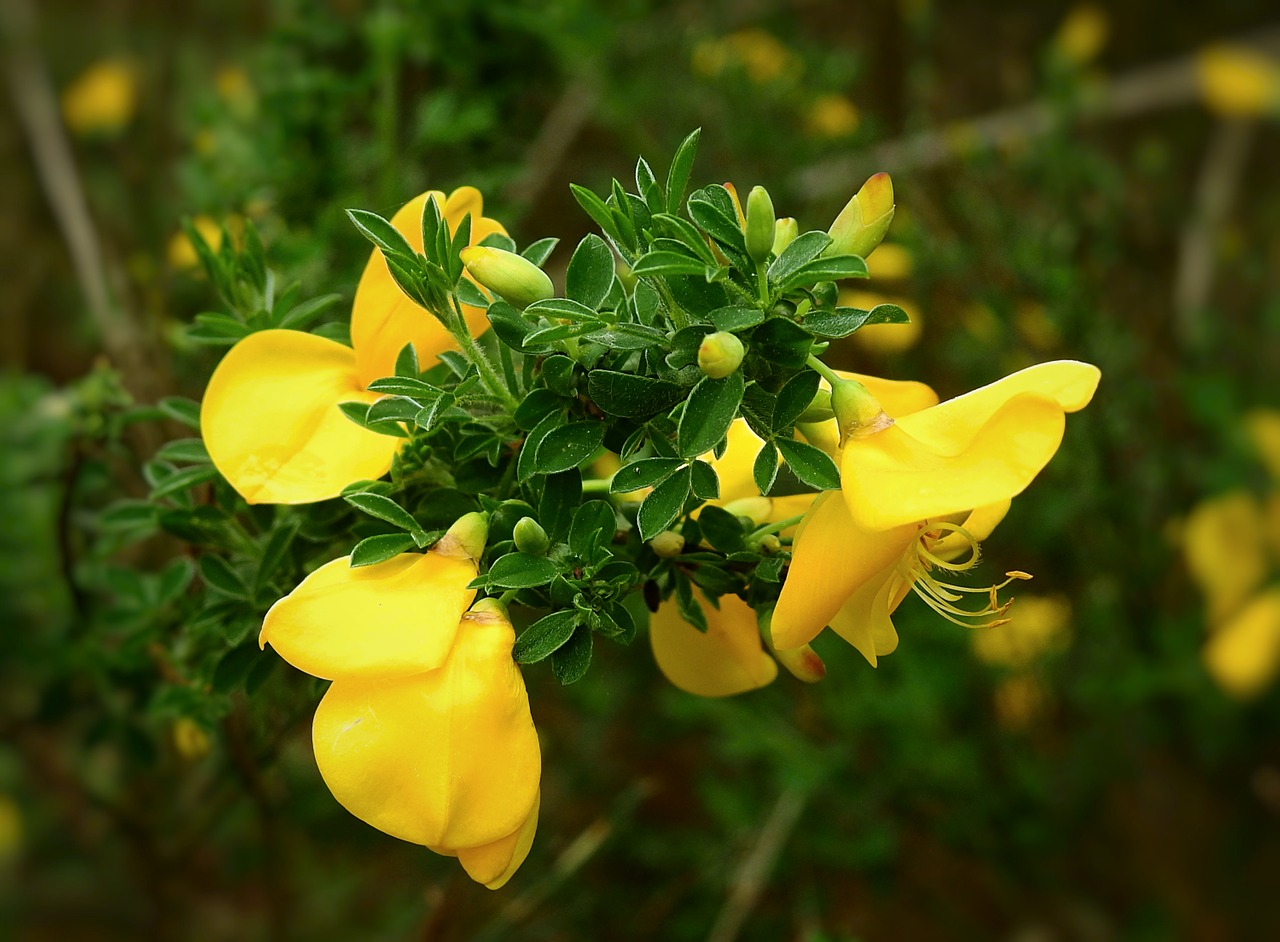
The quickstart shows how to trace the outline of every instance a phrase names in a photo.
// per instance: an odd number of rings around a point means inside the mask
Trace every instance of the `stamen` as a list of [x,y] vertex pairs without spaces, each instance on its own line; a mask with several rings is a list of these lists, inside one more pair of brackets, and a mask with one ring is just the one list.
[[[993,628],[1010,622],[1006,615],[1013,603],[1012,599],[1001,602],[997,594],[1014,580],[1030,580],[1031,575],[1019,570],[1006,572],[1006,580],[988,587],[972,587],[939,580],[930,571],[936,568],[949,573],[964,572],[974,567],[980,558],[979,542],[960,525],[944,521],[921,525],[921,532],[899,565],[898,574],[926,604],[947,621],[968,628]],[[941,540],[954,536],[970,550],[966,559],[957,562],[944,560],[930,549]],[[987,594],[986,605],[979,609],[968,609],[956,604],[964,599],[967,594]]]

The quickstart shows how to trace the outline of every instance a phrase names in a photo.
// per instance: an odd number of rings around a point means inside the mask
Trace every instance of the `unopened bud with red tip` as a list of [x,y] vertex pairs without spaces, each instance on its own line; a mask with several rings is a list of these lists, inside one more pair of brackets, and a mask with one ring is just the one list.
[[550,543],[548,536],[538,522],[531,517],[525,516],[518,521],[513,530],[513,540],[518,550],[522,552],[534,555],[543,555],[549,547]]
[[849,438],[863,438],[874,434],[892,425],[894,420],[887,415],[879,402],[864,385],[856,380],[848,379],[831,386],[831,407],[839,426],[841,447]]
[[776,216],[770,195],[766,189],[757,185],[751,191],[748,197],[744,230],[746,251],[749,257],[759,265],[766,262],[772,250],[774,240]]
[[813,649],[807,644],[795,648],[779,649],[774,646],[771,633],[772,609],[767,609],[759,614],[759,627],[764,641],[779,663],[795,677],[805,683],[817,683],[826,677],[826,665]]
[[488,246],[474,246],[461,250],[460,257],[468,272],[476,282],[492,291],[517,308],[522,309],[537,301],[549,299],[554,296],[554,287],[549,277],[534,263],[517,254]]
[[850,254],[866,257],[879,245],[887,233],[894,214],[894,198],[892,182],[888,174],[881,172],[869,178],[836,218],[828,232],[833,241],[824,252],[825,256]]
[[799,236],[799,227],[795,217],[785,217],[775,221],[773,242],[771,249],[774,255],[779,255]]
[[713,379],[721,379],[734,373],[740,367],[745,351],[742,342],[732,333],[720,331],[707,335],[700,344],[697,358],[699,367],[704,374]]
[[458,518],[441,539],[430,550],[441,555],[478,561],[483,555],[488,535],[488,515],[481,512],[472,512]]
[[685,545],[685,539],[681,534],[668,530],[657,534],[649,541],[649,545],[655,554],[661,558],[668,559],[677,557],[682,553]]

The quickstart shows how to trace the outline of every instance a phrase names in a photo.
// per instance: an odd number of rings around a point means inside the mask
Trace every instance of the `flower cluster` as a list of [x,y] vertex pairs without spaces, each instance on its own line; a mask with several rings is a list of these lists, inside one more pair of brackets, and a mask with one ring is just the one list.
[[[259,640],[299,670],[332,682],[315,712],[312,741],[319,771],[335,798],[354,815],[391,835],[458,858],[470,877],[492,888],[503,885],[528,854],[538,817],[541,755],[520,667],[548,659],[556,679],[570,684],[587,674],[596,638],[628,645],[646,625],[655,664],[676,687],[708,698],[734,695],[770,684],[782,668],[806,683],[821,681],[827,670],[810,643],[828,627],[874,664],[898,646],[893,614],[912,591],[951,623],[990,630],[1010,620],[1000,591],[1023,572],[981,589],[963,584],[984,540],[1059,448],[1068,414],[1090,402],[1099,370],[1076,361],[1045,362],[943,403],[928,385],[831,370],[817,355],[864,326],[904,326],[908,315],[892,302],[861,308],[842,304],[838,281],[863,276],[894,215],[893,187],[885,173],[870,178],[826,230],[801,233],[795,219],[776,218],[770,194],[755,186],[743,204],[733,186],[703,187],[683,201],[696,133],[678,151],[664,187],[642,159],[633,195],[616,183],[608,201],[578,187],[574,196],[606,235],[585,237],[568,263],[564,298],[541,269],[555,240],[518,248],[472,188],[422,194],[390,219],[352,210],[352,220],[376,246],[355,293],[349,345],[291,328],[268,309],[268,329],[247,328],[212,375],[199,418],[209,458],[244,504],[312,504],[339,498],[362,516],[347,528],[363,536],[346,555],[317,567],[265,613]],[[325,526],[346,528],[337,504]],[[528,623],[517,637],[509,612]]]

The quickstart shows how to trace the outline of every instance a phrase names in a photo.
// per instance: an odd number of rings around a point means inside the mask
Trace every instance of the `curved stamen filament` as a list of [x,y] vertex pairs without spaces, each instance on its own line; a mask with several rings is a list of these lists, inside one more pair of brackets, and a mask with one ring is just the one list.
[[[1030,575],[1021,571],[1006,572],[1006,579],[998,584],[984,587],[970,587],[942,581],[934,577],[931,571],[935,568],[954,573],[964,572],[974,567],[980,558],[980,548],[977,540],[961,526],[946,522],[936,522],[925,526],[900,564],[899,575],[925,603],[946,620],[966,628],[994,628],[1007,622],[1006,614],[1014,600],[1000,601],[997,593],[1012,581],[1031,579]],[[957,535],[967,547],[969,555],[962,561],[946,561],[931,551],[931,547],[945,536]],[[956,605],[968,594],[987,593],[987,604],[979,609],[969,609]]]

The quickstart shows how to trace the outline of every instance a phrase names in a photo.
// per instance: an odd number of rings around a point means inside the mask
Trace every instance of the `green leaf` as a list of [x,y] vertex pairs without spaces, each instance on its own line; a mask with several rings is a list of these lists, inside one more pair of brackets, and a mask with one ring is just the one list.
[[283,329],[303,329],[328,308],[342,299],[342,295],[336,293],[320,296],[298,304],[279,316],[276,326]]
[[568,542],[571,550],[580,557],[590,559],[598,548],[611,542],[617,530],[617,516],[610,502],[599,500],[592,500],[581,505],[574,513],[570,529]]
[[713,239],[723,247],[740,256],[745,255],[745,242],[743,232],[739,225],[732,199],[725,188],[719,185],[711,185],[694,192],[690,197],[687,206],[689,216]]
[[581,679],[589,671],[592,654],[592,631],[585,625],[579,625],[565,644],[558,648],[552,656],[552,672],[562,685],[571,684]]
[[725,553],[732,553],[743,549],[743,540],[744,534],[742,525],[737,517],[720,507],[712,505],[701,508],[698,518],[698,523],[703,537],[715,548]]
[[778,470],[778,451],[772,442],[765,442],[753,463],[753,478],[757,488],[761,494],[767,495],[772,487],[776,478]]
[[692,458],[710,451],[723,439],[737,414],[745,386],[741,370],[721,379],[706,377],[695,386],[686,403],[678,433],[678,449],[681,457]]
[[580,622],[580,613],[575,609],[567,609],[553,613],[536,621],[523,631],[516,640],[512,650],[512,658],[519,664],[537,663],[549,656],[567,642]]
[[537,471],[536,454],[543,440],[550,432],[566,423],[567,419],[564,410],[557,410],[544,416],[528,434],[521,447],[517,462],[517,479],[522,482],[529,480]]
[[592,370],[588,375],[588,394],[598,407],[607,414],[634,419],[645,419],[668,410],[679,402],[685,395],[685,388],[669,382],[628,373],[603,370]]
[[617,241],[622,241],[618,225],[610,209],[600,197],[590,190],[577,184],[570,184],[571,193],[580,206],[602,231]]
[[106,531],[121,531],[144,527],[155,527],[157,520],[157,508],[148,502],[139,500],[122,500],[111,505],[99,515],[96,522],[99,529]]
[[382,378],[372,381],[367,387],[369,391],[378,392],[393,395],[408,396],[419,400],[430,399],[444,394],[445,390],[417,378],[404,376],[395,376]]
[[538,519],[552,540],[563,541],[568,534],[574,512],[582,498],[582,479],[579,471],[574,469],[549,475],[545,478],[538,506]]
[[343,495],[343,499],[352,506],[369,515],[410,533],[419,546],[424,545],[426,535],[418,521],[407,511],[391,498],[374,493],[363,492]]
[[719,498],[720,493],[719,478],[713,467],[708,463],[702,460],[695,460],[690,463],[691,475],[691,490],[695,497],[704,500],[714,500]]
[[169,476],[162,482],[152,489],[149,497],[153,500],[158,500],[176,493],[190,489],[218,478],[220,473],[211,465],[197,465],[176,472]]
[[415,540],[408,534],[395,533],[377,535],[365,538],[356,544],[350,555],[350,568],[358,568],[384,562],[414,548]]
[[770,319],[753,331],[751,339],[752,345],[751,352],[775,364],[788,368],[798,368],[805,364],[812,348],[813,338],[806,330],[797,324],[783,317],[776,317]]
[[416,378],[419,372],[419,366],[416,348],[412,342],[405,344],[398,354],[394,368],[394,375],[398,377],[411,377]]
[[546,317],[550,319],[557,318],[572,321],[581,321],[595,323],[603,323],[595,310],[576,301],[566,298],[552,298],[531,303],[525,310],[526,315],[536,315]]
[[365,423],[371,427],[380,423],[416,421],[416,417],[423,409],[423,404],[412,398],[401,396],[389,396],[378,400],[370,406],[365,416]]
[[531,430],[548,415],[564,407],[564,399],[547,389],[534,389],[525,398],[516,409],[513,416],[519,428]]
[[610,493],[625,493],[656,485],[684,464],[683,460],[676,458],[644,458],[623,466],[615,474],[610,485]]
[[833,460],[822,450],[812,445],[787,438],[777,438],[775,443],[788,465],[800,481],[809,486],[823,490],[840,489],[840,474]]
[[662,276],[686,274],[687,275],[704,274],[706,264],[699,259],[671,251],[660,250],[647,253],[636,261],[632,269],[636,276]]
[[683,574],[677,573],[675,580],[675,596],[679,610],[684,618],[698,630],[704,633],[708,630],[708,626],[705,615],[701,605],[694,596],[692,584]]
[[205,554],[200,557],[199,566],[202,579],[208,585],[232,597],[246,599],[250,597],[250,590],[244,579],[222,557],[211,554]]
[[462,304],[487,310],[492,301],[476,284],[466,278],[460,278],[456,283],[453,290]]
[[271,578],[282,563],[299,529],[299,522],[295,519],[282,522],[273,529],[267,540],[254,577],[254,585],[255,591],[266,586]]
[[533,325],[521,315],[515,307],[499,299],[488,307],[487,316],[495,334],[502,343],[520,352],[525,352],[525,339],[534,329]]
[[416,253],[402,234],[388,221],[375,213],[357,209],[347,209],[346,213],[358,230],[376,246],[385,253],[402,256],[412,260]]
[[155,458],[159,460],[188,463],[208,463],[210,459],[206,448],[201,438],[189,438],[169,441],[156,452]]
[[660,243],[671,241],[678,243],[682,249],[681,254],[692,253],[709,265],[718,264],[718,260],[700,230],[689,221],[679,216],[663,213],[654,215],[654,223],[671,238],[655,240],[655,247],[659,247]]
[[667,339],[666,334],[653,328],[631,323],[618,323],[584,335],[584,339],[600,344],[612,350],[635,350],[664,345]]
[[520,253],[523,257],[540,267],[545,263],[558,244],[559,238],[550,237],[540,239],[531,244]]
[[602,445],[606,424],[602,421],[579,421],[552,429],[539,444],[535,460],[537,473],[552,474],[578,467],[592,458]]
[[847,307],[838,307],[833,312],[823,311],[809,314],[804,320],[804,326],[818,336],[826,338],[840,338],[848,336],[864,326],[873,324],[908,323],[910,319],[906,312],[899,306],[887,303],[878,305],[868,311]]
[[714,311],[708,316],[717,331],[733,332],[756,326],[765,320],[765,313],[757,308],[735,307],[730,306]]
[[833,281],[855,277],[862,278],[869,277],[865,261],[860,257],[851,255],[819,257],[801,266],[778,283],[779,290],[785,293],[796,288],[825,281]]
[[188,398],[176,396],[162,398],[157,404],[158,408],[171,419],[198,430],[200,426],[200,404]]
[[767,275],[772,282],[778,283],[783,281],[802,267],[819,256],[831,243],[831,236],[819,231],[809,231],[797,237],[768,268]]
[[794,425],[796,420],[812,402],[820,384],[820,376],[814,370],[804,370],[791,378],[782,388],[776,397],[772,422],[773,430],[781,435],[789,431]]
[[528,588],[548,584],[557,574],[560,568],[550,559],[521,552],[507,554],[495,560],[487,575],[488,586],[502,588]]
[[576,364],[574,360],[567,356],[558,354],[547,357],[542,363],[542,374],[544,382],[549,390],[563,397],[572,398],[577,395],[577,387],[575,374]]
[[691,484],[691,471],[686,467],[673,474],[655,488],[643,501],[637,515],[637,523],[642,540],[648,540],[669,527],[680,514],[689,495]]
[[592,310],[597,310],[608,295],[614,279],[614,255],[605,240],[594,234],[588,234],[579,244],[568,265],[565,284],[567,297],[582,304]]
[[701,128],[697,128],[689,134],[678,147],[673,159],[668,175],[666,189],[666,199],[668,212],[675,214],[682,205],[696,154]]

